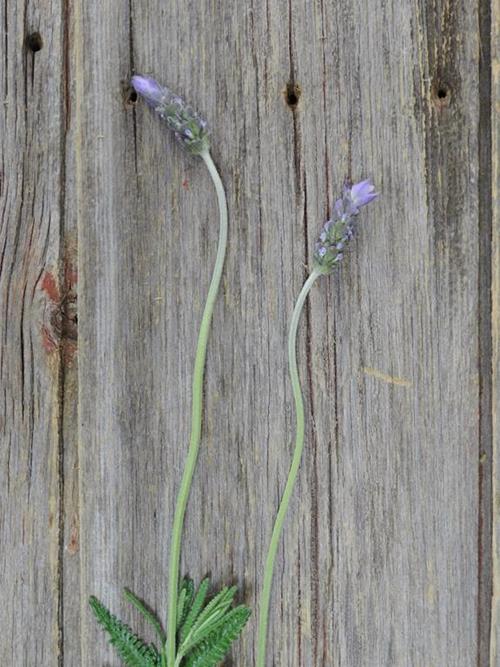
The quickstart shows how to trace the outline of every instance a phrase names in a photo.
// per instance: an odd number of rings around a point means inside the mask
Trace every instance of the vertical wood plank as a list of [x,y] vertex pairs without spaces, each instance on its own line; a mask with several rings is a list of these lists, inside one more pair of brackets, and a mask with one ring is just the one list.
[[[141,253],[142,239],[149,239],[149,231],[144,228],[145,213],[137,211],[138,176],[137,172],[134,115],[125,105],[122,81],[129,79],[131,67],[130,11],[128,2],[92,4],[77,2],[75,6],[76,53],[75,64],[80,76],[78,131],[78,159],[76,163],[79,258],[79,431],[78,443],[80,522],[81,609],[81,665],[120,664],[89,613],[88,596],[95,593],[118,614],[121,589],[125,584],[142,594],[133,577],[134,571],[141,582],[151,577],[156,583],[161,581],[163,564],[154,560],[157,547],[152,537],[155,509],[151,499],[155,481],[149,472],[164,469],[153,457],[159,449],[159,436],[149,438],[143,421],[135,427],[136,415],[147,409],[152,397],[147,377],[154,366],[152,355],[144,362],[148,331],[153,335],[149,317],[153,304],[153,287],[146,298],[148,269],[145,257]],[[142,367],[130,383],[131,374],[138,369]]]
[[1,490],[0,559],[2,586],[0,663],[15,665],[62,665],[62,605],[61,534],[64,521],[61,494],[61,411],[60,390],[61,356],[65,328],[60,269],[60,246],[64,184],[64,122],[66,111],[63,87],[64,73],[61,5],[57,2],[47,2],[42,5],[28,3],[1,3],[0,14],[2,30],[0,66],[0,309],[0,486]]
[[492,318],[492,346],[493,356],[492,360],[493,386],[492,401],[493,441],[492,508],[493,512],[492,573],[493,578],[490,655],[490,666],[492,667],[500,662],[500,416],[500,245],[500,195],[499,191],[500,177],[499,163],[500,147],[500,58],[500,9],[497,2],[491,4],[491,34],[492,84],[491,88],[492,154],[492,244]]
[[478,20],[480,41],[478,74],[479,78],[478,164],[479,248],[478,282],[479,302],[478,325],[479,347],[479,412],[478,529],[478,611],[477,628],[478,642],[477,665],[491,665],[497,662],[491,644],[495,621],[493,617],[494,583],[493,569],[495,556],[494,520],[493,480],[494,472],[494,393],[496,344],[493,333],[494,301],[496,296],[492,287],[496,270],[495,245],[498,231],[493,218],[494,176],[496,153],[492,142],[494,117],[492,117],[495,95],[492,84],[492,57],[494,53],[494,8],[490,2],[481,2],[478,7]]

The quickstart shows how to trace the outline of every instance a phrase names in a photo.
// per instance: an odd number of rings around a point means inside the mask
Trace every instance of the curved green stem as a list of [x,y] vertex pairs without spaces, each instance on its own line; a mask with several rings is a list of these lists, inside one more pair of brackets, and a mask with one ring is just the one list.
[[277,514],[267,555],[264,571],[263,587],[260,600],[256,667],[265,667],[265,661],[268,619],[273,574],[275,559],[284,521],[300,464],[304,445],[304,408],[296,357],[296,342],[297,330],[304,303],[310,290],[320,273],[313,270],[303,286],[295,305],[290,325],[288,343],[288,352],[289,370],[295,404],[296,418],[296,433],[295,448],[286,484]]
[[186,462],[176,503],[172,532],[169,567],[168,611],[167,624],[167,667],[174,667],[176,656],[176,618],[179,583],[179,570],[181,541],[185,512],[197,459],[201,434],[202,412],[202,395],[207,343],[214,305],[217,295],[222,273],[227,241],[227,205],[224,187],[208,150],[201,155],[208,169],[216,190],[220,214],[220,232],[216,260],[201,323],[195,359],[192,389],[192,420],[190,442]]

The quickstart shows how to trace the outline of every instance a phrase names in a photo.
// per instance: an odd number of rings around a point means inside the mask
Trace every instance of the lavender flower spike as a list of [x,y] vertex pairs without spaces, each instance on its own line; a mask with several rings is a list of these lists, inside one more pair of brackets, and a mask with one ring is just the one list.
[[314,258],[314,269],[320,273],[330,273],[343,257],[343,251],[348,242],[354,236],[356,219],[360,209],[368,204],[379,196],[370,180],[366,180],[353,185],[345,184],[342,198],[335,201],[333,218],[325,223],[315,247]]
[[188,152],[194,155],[200,155],[209,150],[209,144],[207,124],[183,99],[173,93],[167,88],[160,85],[155,79],[140,75],[136,75],[131,78],[131,83],[136,92],[144,98],[147,103],[167,124],[181,144]]

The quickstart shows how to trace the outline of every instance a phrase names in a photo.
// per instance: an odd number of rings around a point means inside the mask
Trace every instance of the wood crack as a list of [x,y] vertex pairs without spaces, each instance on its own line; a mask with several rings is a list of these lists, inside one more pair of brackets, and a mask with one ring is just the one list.
[[[133,4],[132,0],[129,0],[128,6],[129,14],[129,23],[128,27],[130,63],[130,69],[132,73],[135,73],[134,41],[133,9]],[[134,157],[134,166],[137,185],[139,183],[138,154],[137,137],[137,117],[135,103],[132,109],[132,125],[133,135]]]
[[59,270],[58,283],[62,286],[58,308],[58,320],[60,324],[58,351],[58,412],[57,445],[58,505],[57,584],[58,597],[57,608],[57,631],[58,653],[57,658],[59,667],[64,666],[65,628],[64,613],[64,565],[65,551],[64,547],[66,526],[65,505],[65,444],[64,431],[66,364],[70,362],[67,354],[66,343],[68,330],[67,315],[67,285],[66,226],[67,137],[71,122],[70,71],[70,50],[69,33],[71,16],[69,4],[63,0],[61,6],[62,36],[62,54],[61,87],[63,93],[61,97],[60,156],[59,191]]
[[479,247],[478,290],[479,393],[478,496],[478,576],[477,661],[478,667],[486,667],[490,662],[493,579],[492,557],[493,539],[492,529],[493,511],[492,487],[493,463],[492,387],[493,383],[492,302],[491,286],[492,278],[492,160],[491,95],[491,8],[489,2],[479,1],[479,37],[480,49],[479,72],[479,108],[478,131],[479,161],[478,196],[479,210],[478,225]]

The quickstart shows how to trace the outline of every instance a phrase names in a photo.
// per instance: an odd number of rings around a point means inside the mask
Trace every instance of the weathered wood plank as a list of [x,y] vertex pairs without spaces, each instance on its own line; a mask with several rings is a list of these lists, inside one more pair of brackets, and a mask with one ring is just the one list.
[[[352,81],[346,92],[346,137],[351,136],[349,169],[355,173],[362,166],[381,178],[382,200],[372,226],[367,227],[349,269],[344,267],[341,287],[321,309],[334,313],[313,341],[313,349],[336,336],[336,353],[325,373],[325,387],[337,370],[335,393],[338,435],[336,460],[332,465],[333,488],[331,544],[322,542],[333,571],[331,594],[323,595],[319,618],[327,618],[326,600],[332,599],[333,664],[470,665],[477,661],[478,401],[477,282],[478,278],[477,125],[477,70],[471,66],[478,54],[477,9],[470,3],[429,3],[379,4],[375,13],[381,23],[377,28],[365,22],[357,6],[339,32],[342,81]],[[328,427],[321,413],[318,442],[327,440]],[[353,39],[363,47],[352,53]],[[376,376],[370,369],[382,370],[386,377]]]
[[494,51],[492,32],[495,8],[487,2],[480,3],[478,12],[480,41],[479,58],[479,111],[478,134],[479,151],[478,170],[479,224],[478,228],[479,244],[479,278],[478,282],[479,302],[478,325],[479,347],[479,460],[478,483],[479,506],[478,517],[478,644],[477,665],[495,665],[498,661],[491,645],[495,622],[493,606],[493,570],[495,557],[494,548],[494,516],[493,487],[495,440],[493,420],[494,406],[494,369],[497,341],[493,340],[493,305],[498,296],[492,289],[493,277],[497,270],[495,252],[495,246],[498,229],[494,222],[492,196],[494,192],[493,177],[494,162],[498,160],[498,153],[493,149],[492,111],[495,105],[492,84],[492,55]]
[[500,232],[500,167],[499,162],[500,146],[500,8],[497,3],[492,3],[491,30],[492,92],[491,102],[492,136],[492,223],[492,293],[491,297],[492,309],[492,345],[493,357],[491,366],[493,375],[492,389],[493,463],[492,486],[492,505],[493,511],[492,540],[492,573],[493,577],[490,656],[490,666],[497,665],[500,661]]
[[0,490],[1,517],[0,560],[2,584],[0,664],[8,665],[56,665],[62,652],[61,535],[63,522],[60,473],[62,456],[60,394],[61,356],[65,328],[60,275],[60,237],[64,199],[64,164],[63,159],[65,103],[62,85],[64,61],[60,36],[62,28],[61,3],[47,1],[41,8],[29,3],[1,3],[0,24],[2,28],[0,67],[0,155]]

